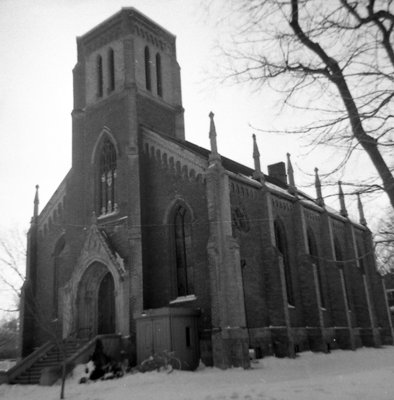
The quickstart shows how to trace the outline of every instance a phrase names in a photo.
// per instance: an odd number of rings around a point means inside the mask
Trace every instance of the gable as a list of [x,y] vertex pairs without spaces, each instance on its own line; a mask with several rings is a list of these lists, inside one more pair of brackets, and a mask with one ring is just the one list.
[[88,235],[85,240],[80,256],[77,263],[77,269],[83,269],[95,261],[99,261],[106,265],[111,265],[115,267],[119,275],[123,277],[126,273],[123,260],[117,252],[111,249],[110,245],[106,237],[101,233],[96,224],[92,224],[89,230]]

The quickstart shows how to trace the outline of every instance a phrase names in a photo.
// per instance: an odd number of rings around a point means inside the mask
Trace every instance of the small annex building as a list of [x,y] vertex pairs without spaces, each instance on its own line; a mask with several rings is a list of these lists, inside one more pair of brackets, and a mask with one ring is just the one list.
[[187,141],[185,137],[179,66],[176,57],[175,36],[133,8],[124,8],[77,40],[78,57],[74,71],[74,103],[72,113],[72,167],[46,206],[39,213],[38,188],[29,232],[26,282],[23,289],[21,323],[23,356],[27,355],[50,338],[48,327],[52,326],[59,338],[79,337],[92,338],[97,335],[116,334],[121,336],[134,363],[148,354],[167,349],[177,351],[180,358],[188,358],[190,368],[200,359],[206,364],[220,367],[249,366],[249,350],[254,349],[256,355],[294,356],[295,352],[304,350],[325,351],[335,348],[354,349],[360,346],[376,346],[393,343],[393,330],[382,281],[376,269],[371,236],[359,201],[360,221],[355,223],[348,218],[343,194],[340,189],[340,212],[324,205],[321,184],[316,170],[316,199],[297,189],[290,161],[269,166],[268,175],[262,174],[256,138],[252,142],[254,169],[221,156],[217,147],[214,114],[209,115],[210,150]]

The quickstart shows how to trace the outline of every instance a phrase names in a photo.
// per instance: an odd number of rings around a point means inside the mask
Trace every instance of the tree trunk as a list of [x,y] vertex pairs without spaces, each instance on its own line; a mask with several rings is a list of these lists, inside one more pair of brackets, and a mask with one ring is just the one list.
[[378,173],[383,183],[383,187],[389,198],[392,207],[394,210],[394,178],[380,152],[378,148],[376,140],[365,132],[358,110],[341,69],[337,61],[333,58],[329,56],[319,43],[312,41],[305,33],[299,25],[298,0],[291,0],[292,12],[290,25],[298,39],[309,49],[319,57],[328,69],[329,73],[326,75],[330,81],[336,85],[347,112],[353,135],[367,153]]

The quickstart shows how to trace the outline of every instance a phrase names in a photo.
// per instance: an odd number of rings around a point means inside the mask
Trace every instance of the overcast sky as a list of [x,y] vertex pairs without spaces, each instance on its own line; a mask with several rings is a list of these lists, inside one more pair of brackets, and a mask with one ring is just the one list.
[[[12,228],[27,229],[33,209],[33,198],[36,184],[40,185],[41,210],[70,168],[71,154],[72,70],[76,62],[76,36],[83,34],[124,7],[133,6],[177,36],[177,53],[181,71],[183,102],[185,110],[186,139],[208,149],[209,111],[215,112],[219,153],[249,166],[253,166],[252,151],[252,126],[270,129],[292,121],[292,113],[278,115],[273,107],[276,100],[275,95],[267,89],[256,91],[250,86],[232,86],[211,79],[215,72],[214,65],[222,62],[215,45],[231,27],[215,23],[215,17],[208,17],[201,1],[190,0],[0,0],[0,186],[0,234]],[[262,167],[265,173],[267,164],[285,160],[287,152],[291,152],[298,184],[313,182],[313,177],[302,172],[313,174],[313,167],[318,166],[323,172],[331,156],[323,150],[305,158],[305,150],[297,138],[271,135],[257,132]],[[366,169],[369,164],[363,159],[355,162],[354,170]],[[314,189],[310,188],[308,192],[314,195]]]
[[[70,167],[71,152],[72,70],[76,61],[76,36],[83,34],[102,21],[126,6],[134,6],[177,36],[177,54],[182,73],[183,100],[185,109],[186,138],[202,146],[208,147],[209,111],[214,111],[218,134],[219,152],[252,167],[252,125],[269,128],[285,117],[274,115],[271,107],[274,100],[269,92],[254,92],[251,87],[224,85],[211,79],[213,72],[212,67],[218,60],[215,44],[226,27],[215,25],[213,18],[208,18],[200,2],[192,0],[145,0],[139,1],[93,0],[0,0],[0,47],[1,51],[0,82],[1,93],[0,102],[0,208],[2,229],[15,226],[27,227],[32,213],[35,184],[40,184],[41,210]],[[257,133],[263,168],[268,164],[284,160],[287,151],[292,152],[294,164],[313,172],[313,166],[299,159],[300,151],[294,138],[276,137]]]

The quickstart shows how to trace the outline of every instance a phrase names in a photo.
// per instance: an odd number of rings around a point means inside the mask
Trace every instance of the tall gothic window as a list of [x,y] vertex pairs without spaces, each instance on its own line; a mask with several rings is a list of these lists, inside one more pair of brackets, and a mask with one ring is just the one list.
[[161,57],[159,53],[156,53],[156,74],[157,92],[158,96],[162,97],[163,93],[162,92],[162,80],[161,61]]
[[194,293],[193,282],[193,272],[191,264],[191,256],[190,252],[191,246],[191,221],[190,212],[182,205],[178,204],[175,209],[174,216],[174,226],[175,250],[176,272],[176,278],[177,296],[185,296]]
[[96,63],[96,67],[97,87],[97,95],[98,97],[102,97],[103,95],[103,65],[102,58],[99,54],[97,57]]
[[344,269],[344,262],[342,250],[338,239],[336,237],[334,240],[334,245],[335,257],[337,266],[341,271],[342,269],[344,284],[344,288],[345,294],[347,301],[349,309],[350,307],[350,301],[349,294],[346,277]]
[[99,166],[98,164],[99,171],[98,175],[99,199],[99,214],[104,215],[116,211],[117,206],[116,201],[115,186],[117,174],[116,165],[117,167],[116,152],[115,147],[109,139],[105,138],[103,142],[99,158]]
[[337,262],[337,266],[340,267],[344,266],[343,265],[342,262],[343,260],[342,251],[341,247],[337,238],[336,239],[335,237],[334,242],[335,258]]
[[151,91],[151,64],[149,47],[147,46],[146,45],[144,53],[145,63],[145,79],[146,89],[150,91]]
[[283,261],[285,280],[286,289],[288,301],[289,305],[294,305],[294,295],[291,274],[287,241],[285,230],[281,221],[275,219],[274,224],[274,229],[275,235],[276,247],[282,257]]
[[110,92],[115,90],[115,64],[114,51],[111,47],[108,52],[108,89]]
[[323,291],[321,267],[319,257],[317,245],[316,241],[315,236],[311,229],[307,229],[307,237],[309,253],[311,256],[313,264],[316,265],[317,272],[317,276],[319,291],[321,306],[325,308],[325,303]]

